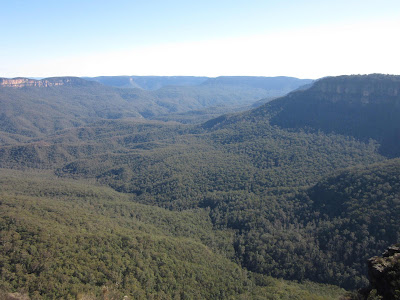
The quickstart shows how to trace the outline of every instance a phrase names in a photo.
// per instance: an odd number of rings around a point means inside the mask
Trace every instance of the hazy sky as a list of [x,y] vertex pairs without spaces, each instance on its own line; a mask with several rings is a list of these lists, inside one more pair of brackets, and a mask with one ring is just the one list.
[[228,75],[273,76],[283,75],[304,78],[317,78],[330,75],[378,73],[400,74],[400,0],[355,1],[349,0],[316,1],[312,0],[238,1],[234,0],[170,1],[74,0],[64,1],[0,0],[0,77],[30,77],[122,75],[184,75],[213,76]]

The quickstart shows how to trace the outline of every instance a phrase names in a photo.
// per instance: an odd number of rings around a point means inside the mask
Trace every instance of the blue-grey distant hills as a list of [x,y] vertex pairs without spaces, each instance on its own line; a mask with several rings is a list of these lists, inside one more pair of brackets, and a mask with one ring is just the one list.
[[0,119],[1,131],[8,133],[0,138],[4,141],[24,140],[24,137],[37,137],[67,128],[82,126],[101,119],[121,119],[125,118],[148,119],[157,119],[165,121],[177,121],[185,123],[204,121],[221,114],[236,111],[251,105],[260,99],[266,98],[270,100],[286,93],[309,81],[292,78],[224,77],[212,79],[204,77],[192,77],[186,76],[164,77],[149,76],[147,77],[131,76],[109,77],[105,76],[88,80],[76,77],[55,77],[38,80],[25,78],[0,78]]
[[[222,76],[214,78],[208,77],[184,76],[102,76],[98,77],[82,77],[86,80],[95,81],[107,86],[127,89],[142,90],[142,97],[145,93],[147,98],[152,97],[157,104],[161,106],[161,110],[154,110],[154,106],[142,112],[143,117],[167,121],[171,120],[185,123],[198,123],[222,114],[251,108],[251,106],[258,106],[304,86],[311,84],[313,80],[282,76],[276,77],[232,76]],[[141,93],[131,91],[127,93]]]
[[182,76],[100,76],[98,77],[81,77],[84,79],[98,82],[105,85],[124,88],[138,88],[146,90],[156,90],[161,88],[165,86],[191,86],[198,85],[203,83],[209,79],[208,77]]
[[226,85],[258,88],[266,90],[284,91],[288,92],[298,88],[299,87],[313,82],[313,80],[307,79],[302,79],[291,77],[282,76],[274,77],[265,77],[243,76],[219,76],[221,77],[211,78],[207,79],[202,85]]
[[98,82],[110,86],[126,88],[140,88],[146,90],[156,90],[168,86],[196,86],[200,85],[205,86],[230,86],[251,88],[268,90],[280,95],[287,93],[303,85],[311,83],[314,80],[306,79],[300,79],[292,77],[280,76],[276,77],[234,76],[222,76],[214,78],[208,77],[184,76],[100,76],[98,77],[82,77],[83,79]]

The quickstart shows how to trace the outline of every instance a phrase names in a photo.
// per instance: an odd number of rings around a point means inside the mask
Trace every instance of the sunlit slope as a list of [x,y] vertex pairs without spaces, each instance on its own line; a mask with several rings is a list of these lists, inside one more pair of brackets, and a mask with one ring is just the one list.
[[217,299],[244,299],[248,298],[271,299],[277,296],[290,299],[335,299],[344,291],[333,287],[313,284],[301,285],[265,277],[254,277],[226,258],[231,252],[229,245],[223,250],[231,238],[231,232],[212,231],[212,225],[204,211],[197,210],[178,213],[132,203],[132,199],[109,189],[79,182],[52,179],[42,174],[33,174],[29,180],[25,174],[7,171],[1,174],[1,212],[0,219],[2,240],[0,261],[2,266],[1,289],[10,292],[21,291],[35,298],[51,299],[65,297],[100,297],[106,289],[108,298],[118,299],[126,295],[134,299],[147,299],[153,297],[160,297],[168,299],[188,298]]

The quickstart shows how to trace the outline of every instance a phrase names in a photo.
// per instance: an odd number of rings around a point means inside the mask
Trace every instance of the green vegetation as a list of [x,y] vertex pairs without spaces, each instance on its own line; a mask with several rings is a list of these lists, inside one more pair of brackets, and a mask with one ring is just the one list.
[[[120,297],[126,294],[139,298],[224,298],[311,299],[336,297],[344,291],[308,282],[332,284],[352,290],[367,285],[366,260],[400,239],[400,185],[400,159],[390,159],[400,151],[391,134],[397,130],[398,120],[389,116],[398,106],[398,77],[374,75],[329,78],[318,81],[311,88],[297,91],[248,112],[224,115],[198,125],[189,125],[130,119],[78,118],[80,126],[28,135],[13,133],[2,134],[4,144],[0,146],[2,229],[7,246],[2,254],[2,290],[46,297],[75,297],[92,294],[98,298],[105,287]],[[133,95],[150,95],[147,90],[103,88],[118,91],[121,98],[130,103],[140,103]],[[185,90],[189,94],[200,86],[181,88],[163,88],[155,92],[175,91],[176,99]],[[205,84],[221,89],[219,79]],[[374,122],[363,122],[365,112]],[[292,283],[268,277],[299,281]],[[371,130],[375,125],[381,133]],[[32,245],[41,251],[30,250]]]
[[[399,178],[400,163],[398,159],[378,164],[365,168],[357,168],[344,171],[333,177],[323,180],[313,187],[286,199],[287,203],[293,206],[291,211],[280,202],[281,215],[273,214],[267,218],[269,210],[262,204],[256,214],[247,216],[249,225],[246,233],[238,237],[235,247],[242,255],[245,265],[251,270],[285,278],[300,279],[304,277],[310,280],[333,283],[349,288],[362,287],[367,284],[366,273],[366,259],[380,252],[388,245],[400,240],[400,228],[398,222],[400,216],[399,197],[400,193]],[[240,220],[246,219],[242,215]]]
[[315,284],[301,285],[277,280],[259,275],[254,276],[211,249],[225,249],[224,253],[230,256],[232,232],[214,230],[205,210],[187,211],[183,213],[171,212],[134,203],[128,195],[118,193],[110,189],[74,181],[56,180],[44,174],[31,173],[28,180],[25,173],[4,171],[1,176],[1,239],[0,262],[2,270],[0,289],[29,294],[33,299],[78,298],[86,295],[101,296],[105,288],[116,298],[121,300],[124,295],[137,299],[161,298],[172,299],[198,298],[209,299],[245,298],[288,299],[320,299],[333,299],[344,292],[340,289]]

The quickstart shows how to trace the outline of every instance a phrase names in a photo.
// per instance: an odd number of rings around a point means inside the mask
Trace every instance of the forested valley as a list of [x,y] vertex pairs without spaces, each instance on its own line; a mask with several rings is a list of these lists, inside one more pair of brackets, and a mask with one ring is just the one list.
[[[47,79],[46,86],[0,86],[0,206],[1,242],[0,247],[1,295],[5,297],[16,293],[38,299],[159,299],[347,299],[355,297],[355,290],[368,286],[367,259],[382,253],[387,247],[400,242],[400,76],[373,74],[323,78],[275,99],[277,87],[269,91],[270,98],[256,102],[257,92],[269,90],[260,78],[220,78],[214,81],[201,78],[181,78],[183,86],[160,87],[160,78],[119,78],[108,85],[76,78]],[[231,109],[224,108],[230,96],[240,91]],[[254,101],[240,102],[252,93]],[[167,83],[176,82],[177,78],[168,78]],[[209,96],[218,91],[218,97]]]

